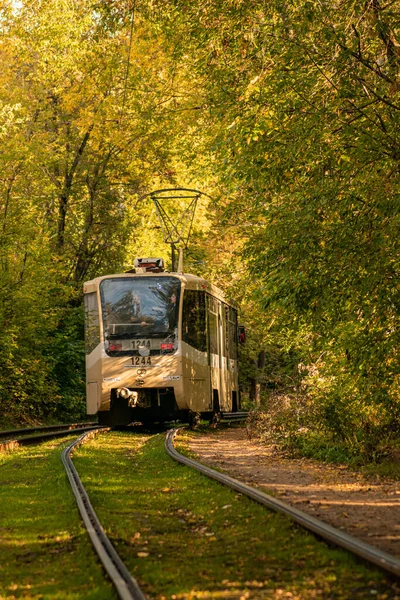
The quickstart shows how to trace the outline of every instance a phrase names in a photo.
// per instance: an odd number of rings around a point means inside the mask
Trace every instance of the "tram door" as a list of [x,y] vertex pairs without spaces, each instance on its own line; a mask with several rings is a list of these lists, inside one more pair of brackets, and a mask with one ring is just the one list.
[[219,406],[220,410],[230,410],[228,375],[227,367],[226,318],[225,307],[223,303],[215,298],[209,295],[207,299],[208,326],[209,352],[209,361],[211,373],[211,384],[215,403],[215,392],[218,393]]
[[228,354],[227,325],[227,317],[226,308],[223,303],[219,302],[219,316],[218,321],[219,325],[218,329],[219,333],[219,351],[220,373],[220,398],[221,408],[226,411],[231,410],[229,399],[230,398],[229,387]]
[[206,323],[206,301],[204,291],[185,290],[183,302],[182,331],[182,341],[186,343],[183,352],[183,375],[186,397],[189,407],[193,411],[201,412],[211,409],[210,370],[208,362]]

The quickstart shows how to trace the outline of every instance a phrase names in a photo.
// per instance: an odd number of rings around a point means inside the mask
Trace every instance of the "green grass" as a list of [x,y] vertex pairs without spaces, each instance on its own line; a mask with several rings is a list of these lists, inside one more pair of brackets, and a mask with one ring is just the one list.
[[[391,448],[385,448],[387,454],[385,455],[382,448],[377,453],[377,457],[374,461],[364,453],[359,453],[356,446],[350,447],[342,443],[335,443],[331,440],[327,440],[321,433],[309,434],[307,438],[298,437],[295,445],[291,447],[291,451],[294,456],[303,456],[328,463],[345,464],[351,468],[362,472],[368,475],[386,477],[399,481],[400,477],[400,451],[398,445]],[[370,450],[369,454],[373,454]]]
[[60,458],[61,450],[66,445],[66,441],[54,440],[42,445],[18,449],[12,453],[0,454],[0,598],[16,598],[50,600],[74,600],[83,599],[96,600],[117,598],[111,585],[104,576],[86,532],[81,522]]
[[301,529],[284,516],[271,512],[249,500],[169,458],[164,451],[164,436],[158,435],[146,439],[138,435],[114,432],[98,438],[81,447],[75,455],[74,461],[103,524],[121,556],[150,598],[190,599],[195,598],[325,599],[362,600],[366,598],[400,599],[396,586],[380,572],[357,561],[347,553],[329,547]]
[[365,475],[372,476],[377,476],[387,478],[398,481],[400,480],[400,462],[392,460],[388,458],[388,459],[383,460],[379,463],[370,463],[360,468],[360,469]]

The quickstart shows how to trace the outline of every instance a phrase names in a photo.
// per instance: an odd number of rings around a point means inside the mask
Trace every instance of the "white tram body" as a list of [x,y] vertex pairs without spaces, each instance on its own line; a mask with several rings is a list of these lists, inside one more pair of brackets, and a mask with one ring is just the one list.
[[87,396],[87,414],[92,415],[98,414],[100,424],[127,424],[133,421],[150,422],[178,419],[190,421],[194,415],[210,416],[221,411],[236,411],[239,407],[237,335],[237,312],[235,307],[227,301],[220,290],[202,278],[188,274],[147,271],[143,266],[135,272],[100,277],[84,283]]

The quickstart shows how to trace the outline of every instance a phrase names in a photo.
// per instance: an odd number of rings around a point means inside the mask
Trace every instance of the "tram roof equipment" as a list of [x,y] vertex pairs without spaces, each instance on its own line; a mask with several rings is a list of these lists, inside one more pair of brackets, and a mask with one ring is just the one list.
[[[211,197],[207,194],[198,190],[180,187],[155,190],[142,196],[139,201],[148,197],[153,201],[160,223],[164,237],[164,242],[171,245],[171,251],[172,271],[183,272],[183,250],[187,249],[193,223],[198,200],[202,196]],[[181,214],[177,217],[173,216],[167,212],[166,204],[171,200],[182,200],[186,205]],[[179,262],[177,270],[176,268],[175,253],[177,249],[179,252]]]

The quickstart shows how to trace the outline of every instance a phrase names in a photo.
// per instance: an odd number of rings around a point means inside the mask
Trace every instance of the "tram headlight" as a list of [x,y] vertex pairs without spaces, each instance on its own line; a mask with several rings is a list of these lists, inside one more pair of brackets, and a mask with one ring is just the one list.
[[134,392],[131,392],[128,388],[122,387],[124,388],[118,388],[117,391],[117,397],[120,397],[124,399],[128,399],[132,394]]

